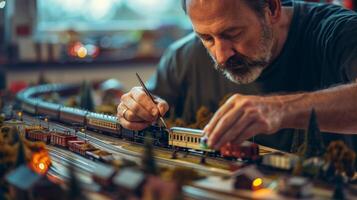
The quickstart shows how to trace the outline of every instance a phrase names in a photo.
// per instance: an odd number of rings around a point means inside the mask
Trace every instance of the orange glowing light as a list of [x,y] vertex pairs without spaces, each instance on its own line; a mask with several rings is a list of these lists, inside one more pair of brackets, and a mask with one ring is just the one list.
[[46,174],[51,164],[51,161],[49,156],[47,152],[46,151],[42,151],[33,154],[32,159],[30,165],[32,169],[36,172],[40,174]]
[[41,162],[42,163],[39,163],[38,167],[40,168],[38,169],[44,170],[45,168],[45,164]]
[[87,55],[87,49],[86,48],[82,46],[82,47],[79,48],[77,52],[77,56],[80,58],[85,58]]
[[262,185],[263,181],[261,178],[256,178],[253,182],[252,184],[254,188],[255,187],[256,189],[256,187],[260,187]]

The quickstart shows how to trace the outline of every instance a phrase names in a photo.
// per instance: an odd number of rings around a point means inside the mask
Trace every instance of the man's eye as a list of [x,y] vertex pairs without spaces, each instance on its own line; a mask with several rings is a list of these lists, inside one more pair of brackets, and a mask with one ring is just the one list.
[[233,40],[237,40],[241,38],[241,31],[240,33],[232,35],[226,36],[229,38]]
[[208,43],[212,43],[213,42],[213,38],[209,37],[203,37],[201,38],[203,42]]

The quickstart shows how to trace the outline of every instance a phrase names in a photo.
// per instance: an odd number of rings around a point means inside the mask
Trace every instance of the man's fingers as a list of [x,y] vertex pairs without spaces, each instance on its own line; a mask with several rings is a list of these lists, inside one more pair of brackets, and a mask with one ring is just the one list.
[[125,112],[125,115],[121,116],[128,121],[133,122],[142,122],[146,121],[144,120],[133,113],[132,111],[128,110]]
[[146,121],[142,119],[136,115],[131,111],[122,103],[120,103],[117,108],[117,116],[118,120],[120,118],[125,118],[127,121],[140,122]]
[[235,121],[234,125],[229,128],[229,130],[225,131],[224,136],[220,138],[217,139],[219,140],[215,142],[217,143],[212,144],[215,149],[218,149],[229,142],[233,141],[238,137],[243,134],[243,131],[253,122],[254,118],[248,117],[247,118],[247,114],[243,114],[243,116]]
[[154,103],[151,98],[145,92],[142,87],[134,87],[130,92],[125,94],[121,96],[121,102],[117,108],[117,114],[118,120],[123,127],[129,129],[136,130],[140,130],[145,128],[153,122],[156,121],[159,115],[164,115],[169,108],[168,104],[163,100],[157,97]]
[[263,129],[261,124],[259,123],[254,123],[252,122],[247,126],[245,130],[241,131],[243,132],[237,136],[232,143],[234,144],[232,145],[239,145],[245,141],[245,140],[249,139],[254,136],[258,134],[260,134]]
[[222,116],[226,114],[233,106],[233,104],[227,103],[223,105],[222,105],[214,115],[210,121],[206,126],[204,129],[204,131],[207,135],[207,137],[211,137],[211,135],[214,129],[217,125],[217,123],[221,120]]
[[167,111],[169,110],[169,106],[167,102],[162,99],[158,98],[157,98],[154,100],[158,103],[157,106],[159,110],[160,114],[160,116],[164,116]]
[[242,112],[239,108],[235,108],[237,109],[232,109],[230,110],[218,119],[215,125],[211,125],[213,124],[209,123],[210,128],[211,126],[213,130],[210,132],[208,141],[208,145],[215,148],[219,140],[225,135],[227,130],[231,129],[231,128],[239,119],[243,113]]
[[158,109],[154,110],[155,113],[152,113],[149,111],[139,103],[137,102],[132,98],[127,98],[123,103],[129,110],[140,118],[146,121],[151,122],[156,120],[158,112]]
[[155,114],[155,116],[159,112],[157,107],[155,103],[152,100],[145,92],[142,87],[133,87],[131,91],[131,95],[136,102],[141,103],[139,104],[147,110],[147,111],[153,115]]

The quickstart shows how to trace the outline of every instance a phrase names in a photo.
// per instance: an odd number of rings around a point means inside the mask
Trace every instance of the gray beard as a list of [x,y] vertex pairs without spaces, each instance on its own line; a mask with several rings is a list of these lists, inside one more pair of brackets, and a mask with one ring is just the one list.
[[[211,57],[215,63],[215,68],[216,70],[221,72],[226,78],[235,83],[240,84],[246,84],[251,83],[258,79],[259,77],[263,71],[267,66],[267,64],[255,65],[243,66],[245,65],[239,66],[236,67],[239,68],[235,70],[225,69],[224,67],[220,67],[220,66],[211,54],[210,55]],[[259,48],[259,52],[261,52],[261,56],[258,57],[260,58],[254,59],[260,63],[269,63],[272,57],[273,40],[272,31],[269,27],[268,27],[262,22],[263,29],[262,31]]]
[[[254,82],[257,78],[258,79],[262,72],[264,68],[260,66],[255,66],[257,67],[253,67],[245,68],[245,72],[241,73],[235,73],[228,70],[224,70],[220,69],[219,71],[221,71],[224,76],[229,80],[237,84],[246,84]],[[217,67],[216,68],[217,70]]]

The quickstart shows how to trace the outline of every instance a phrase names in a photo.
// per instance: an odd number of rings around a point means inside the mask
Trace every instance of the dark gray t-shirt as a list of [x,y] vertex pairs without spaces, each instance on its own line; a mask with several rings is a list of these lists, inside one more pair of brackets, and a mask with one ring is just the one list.
[[[175,108],[175,114],[189,122],[194,121],[196,111],[203,105],[208,107],[214,112],[217,108],[218,103],[227,93],[255,94],[276,94],[318,90],[341,84],[350,82],[357,77],[357,16],[355,12],[346,10],[338,6],[311,3],[295,2],[289,5],[294,7],[294,12],[287,40],[280,55],[269,67],[265,69],[260,77],[254,83],[238,85],[231,82],[214,69],[212,60],[198,38],[193,34],[189,35],[171,46],[162,57],[157,71],[148,83],[149,89],[155,94],[167,100],[171,106]],[[276,148],[289,151],[291,147],[293,135],[298,130],[287,129],[270,136],[260,134],[255,140],[259,143]],[[344,139],[348,142],[353,142],[354,138],[340,135],[327,134],[323,136],[326,142],[337,139]]]

